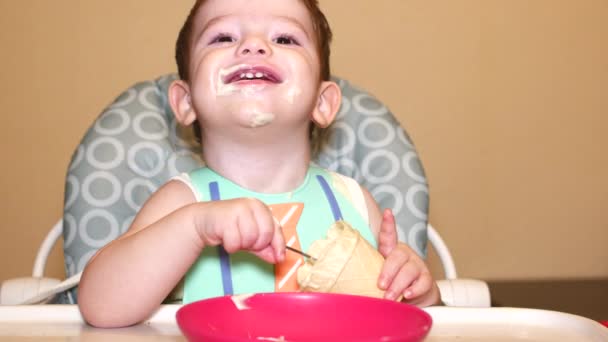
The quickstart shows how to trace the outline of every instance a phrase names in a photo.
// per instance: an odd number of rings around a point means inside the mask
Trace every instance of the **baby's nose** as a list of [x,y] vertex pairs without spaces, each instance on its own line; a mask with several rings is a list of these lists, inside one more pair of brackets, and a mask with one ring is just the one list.
[[256,37],[245,38],[239,49],[239,53],[242,55],[265,55],[269,54],[270,50],[269,46],[263,39]]

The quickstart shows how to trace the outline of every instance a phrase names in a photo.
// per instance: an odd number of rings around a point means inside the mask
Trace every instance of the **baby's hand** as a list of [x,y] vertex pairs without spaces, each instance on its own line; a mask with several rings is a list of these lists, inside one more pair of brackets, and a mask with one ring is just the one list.
[[378,282],[378,287],[385,291],[385,299],[394,300],[403,295],[406,302],[420,306],[429,306],[439,303],[439,291],[425,263],[410,247],[403,243],[397,242],[397,233],[393,213],[388,209],[384,210],[379,236],[378,248],[380,252],[386,259],[383,266]]
[[196,222],[197,231],[205,246],[216,246],[221,244],[229,254],[240,250],[246,250],[251,252],[267,262],[274,263],[284,260],[285,251],[285,241],[279,225],[273,217],[268,206],[256,199],[250,198],[239,198],[235,199],[200,203],[204,206],[204,214],[199,216]]

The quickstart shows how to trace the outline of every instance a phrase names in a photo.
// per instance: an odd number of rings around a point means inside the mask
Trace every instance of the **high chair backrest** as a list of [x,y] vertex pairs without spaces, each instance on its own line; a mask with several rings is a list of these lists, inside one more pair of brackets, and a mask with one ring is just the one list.
[[[172,73],[151,81],[141,82],[128,89],[103,111],[84,136],[72,157],[66,180],[63,222],[64,251],[67,275],[71,276],[81,271],[94,252],[126,231],[140,207],[155,190],[172,177],[201,165],[197,146],[191,131],[177,125],[167,101],[167,89],[176,76]],[[346,80],[335,78],[343,93],[342,106],[332,129],[330,142],[314,162],[324,167],[352,177],[369,190],[382,208],[392,208],[398,225],[399,239],[413,247],[420,255],[426,255],[427,237],[428,189],[423,169],[412,142],[387,107],[370,94],[351,85]]]

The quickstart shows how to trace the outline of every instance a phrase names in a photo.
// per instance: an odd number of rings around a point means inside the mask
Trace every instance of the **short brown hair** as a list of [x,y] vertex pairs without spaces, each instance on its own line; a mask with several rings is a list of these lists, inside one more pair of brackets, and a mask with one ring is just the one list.
[[[319,7],[318,0],[300,0],[309,12],[316,38],[317,51],[320,63],[320,81],[329,81],[331,76],[330,65],[330,48],[332,37],[332,32],[329,24],[325,16]],[[207,0],[196,0],[187,17],[180,31],[176,42],[175,55],[180,80],[189,81],[189,73],[190,53],[192,42],[192,30],[194,25],[194,21],[199,9]],[[327,130],[312,124],[311,127],[310,137],[312,142],[311,148],[313,156],[319,152],[322,146],[322,143],[328,139]],[[196,137],[200,143],[201,135],[200,128],[196,120],[193,124],[193,126]]]

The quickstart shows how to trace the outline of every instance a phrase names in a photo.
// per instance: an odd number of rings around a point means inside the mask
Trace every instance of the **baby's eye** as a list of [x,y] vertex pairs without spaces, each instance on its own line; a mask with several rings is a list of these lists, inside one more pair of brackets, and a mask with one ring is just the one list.
[[220,43],[225,43],[234,42],[235,40],[233,37],[227,34],[219,34],[210,42],[211,44]]
[[293,37],[286,35],[282,35],[275,39],[275,43],[283,45],[299,45],[299,44]]

